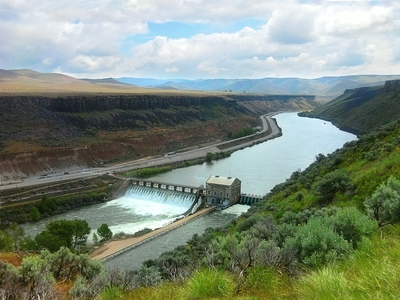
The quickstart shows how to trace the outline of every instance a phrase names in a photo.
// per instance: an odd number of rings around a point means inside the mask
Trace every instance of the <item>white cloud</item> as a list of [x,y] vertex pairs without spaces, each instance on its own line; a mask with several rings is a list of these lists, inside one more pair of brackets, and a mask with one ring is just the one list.
[[[117,0],[113,1],[105,0],[78,1],[73,4],[64,0],[54,1],[41,0],[31,1],[24,0],[8,1],[0,0],[0,60],[3,68],[32,68],[41,71],[61,70],[80,77],[140,76],[157,77],[167,73],[179,72],[180,76],[191,78],[206,77],[227,77],[231,78],[277,76],[297,76],[314,77],[322,75],[365,73],[399,73],[400,50],[400,1],[337,1],[322,0],[316,1],[284,0],[270,1],[248,0]],[[145,41],[137,38],[139,34],[150,34],[147,22],[198,22],[209,27],[215,24],[226,24],[250,18],[264,20],[264,26],[257,28],[246,27],[234,32],[217,32],[206,34],[199,34],[183,39],[168,38],[168,33]]]
[[217,74],[228,70],[228,69],[220,67],[218,67],[216,61],[214,60],[210,60],[208,61],[204,61],[200,63],[197,67],[197,71],[212,74]]
[[332,7],[327,10],[325,15],[320,14],[319,24],[327,34],[330,34],[338,36],[350,36],[352,37],[362,35],[371,35],[391,32],[394,28],[393,18],[391,9],[387,7],[375,7],[365,7],[354,11],[347,8],[336,10]]
[[280,7],[274,11],[272,17],[265,27],[272,41],[285,44],[301,44],[313,41],[317,38],[314,31],[315,24],[314,7],[303,5],[289,5],[291,6]]
[[179,69],[178,68],[174,66],[174,67],[169,68],[165,69],[165,72],[170,73],[175,73],[179,72]]
[[44,62],[42,63],[48,66],[51,66],[55,61],[55,59],[50,57],[45,58],[42,62]]

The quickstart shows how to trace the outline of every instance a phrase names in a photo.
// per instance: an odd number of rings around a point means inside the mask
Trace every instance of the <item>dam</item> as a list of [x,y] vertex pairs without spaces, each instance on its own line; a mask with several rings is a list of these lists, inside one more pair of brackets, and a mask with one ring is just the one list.
[[212,205],[224,209],[235,204],[241,204],[252,205],[262,200],[263,196],[244,193],[241,193],[241,181],[236,178],[211,175],[205,183],[206,187],[203,184],[197,187],[173,183],[168,183],[145,179],[137,179],[139,178],[127,179],[122,185],[113,198],[116,199],[124,195],[137,194],[142,199],[150,201],[163,202],[169,201],[179,205],[184,202],[189,209],[182,215],[187,216],[192,213],[194,213],[201,204]]
[[[139,236],[109,242],[94,251],[91,255],[93,259],[105,261],[152,240],[171,231],[184,225],[191,220],[208,213],[217,208],[221,209],[225,209],[234,204],[244,202],[248,204],[254,204],[263,198],[244,194],[240,194],[241,181],[236,178],[216,176],[210,176],[206,183],[206,190],[203,186],[195,187],[151,181],[147,180],[133,179],[128,180],[122,185],[126,187],[125,197],[138,198],[142,201],[150,203],[155,203],[167,211],[169,207],[187,209],[183,212],[173,216],[173,220],[170,224]],[[231,202],[231,200],[236,200],[236,202]]]

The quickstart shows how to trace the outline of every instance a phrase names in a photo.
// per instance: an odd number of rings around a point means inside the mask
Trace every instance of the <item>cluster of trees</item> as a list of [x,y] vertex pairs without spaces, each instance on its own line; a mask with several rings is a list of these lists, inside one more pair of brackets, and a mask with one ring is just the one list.
[[[88,251],[87,242],[91,229],[85,220],[57,220],[46,224],[46,229],[33,238],[25,236],[23,229],[15,223],[3,231],[0,229],[0,251],[26,251],[33,250],[37,251],[46,250],[53,253],[64,247],[74,252],[79,253],[86,252]],[[107,224],[102,224],[97,230],[97,234],[93,232],[93,241],[95,244],[104,242],[112,238],[113,234]]]
[[248,127],[234,133],[230,132],[228,132],[227,137],[229,139],[235,139],[247,136],[256,133],[256,131],[255,129],[251,127]]
[[223,151],[215,153],[208,152],[206,155],[206,162],[210,163],[211,162],[214,160],[217,160],[225,158],[230,156],[231,154],[230,152],[226,152]]
[[107,187],[100,191],[83,194],[78,194],[55,197],[51,197],[43,196],[41,200],[38,203],[21,205],[9,208],[5,207],[0,210],[0,228],[4,228],[13,223],[21,224],[30,221],[36,221],[48,216],[58,214],[72,209],[78,207],[102,202],[109,197],[110,189],[111,188]]
[[137,177],[141,178],[146,177],[157,174],[171,171],[174,168],[171,166],[162,166],[164,167],[146,168],[140,169],[129,172],[126,173],[125,176],[130,177]]

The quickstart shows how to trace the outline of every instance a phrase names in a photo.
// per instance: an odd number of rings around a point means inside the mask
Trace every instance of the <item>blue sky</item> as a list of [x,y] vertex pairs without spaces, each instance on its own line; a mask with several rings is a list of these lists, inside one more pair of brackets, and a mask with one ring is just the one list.
[[195,79],[200,78],[240,78],[295,77],[313,78],[334,75],[375,74],[400,74],[400,1],[394,0],[369,1],[365,0],[350,1],[340,0],[186,0],[112,0],[70,1],[26,0],[10,1],[0,0],[0,69],[30,68],[42,72],[57,72],[79,77],[99,78],[128,76],[132,77],[171,78]]

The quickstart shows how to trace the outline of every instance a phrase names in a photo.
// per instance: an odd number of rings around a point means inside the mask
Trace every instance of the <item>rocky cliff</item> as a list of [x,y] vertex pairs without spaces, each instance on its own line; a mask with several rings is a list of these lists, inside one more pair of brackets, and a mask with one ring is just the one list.
[[4,176],[8,177],[17,175],[21,177],[37,173],[68,169],[86,166],[94,166],[104,163],[133,159],[149,155],[162,155],[167,152],[224,139],[229,132],[236,132],[248,126],[258,126],[260,114],[275,111],[308,109],[314,107],[313,97],[239,95],[231,93],[221,94],[163,95],[159,94],[101,95],[79,95],[59,97],[27,96],[0,97],[0,173]]

